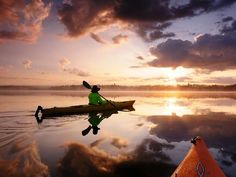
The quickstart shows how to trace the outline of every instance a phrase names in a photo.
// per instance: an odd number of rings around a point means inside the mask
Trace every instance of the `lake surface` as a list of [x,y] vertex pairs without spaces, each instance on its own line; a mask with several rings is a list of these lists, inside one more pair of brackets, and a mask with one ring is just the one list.
[[76,115],[44,119],[39,125],[33,115],[38,105],[45,107],[64,106],[87,104],[87,92],[65,91],[0,91],[0,176],[59,177],[71,177],[110,176],[123,177],[134,176],[139,177],[164,176],[170,176],[186,154],[191,146],[190,139],[196,136],[200,136],[205,140],[210,152],[228,177],[236,177],[236,92],[162,92],[101,92],[104,96],[111,100],[119,101],[130,100],[136,100],[134,105],[135,111],[113,114],[106,118],[98,125],[100,129],[95,136],[91,130],[85,137],[80,133],[90,125],[88,119],[90,115]]

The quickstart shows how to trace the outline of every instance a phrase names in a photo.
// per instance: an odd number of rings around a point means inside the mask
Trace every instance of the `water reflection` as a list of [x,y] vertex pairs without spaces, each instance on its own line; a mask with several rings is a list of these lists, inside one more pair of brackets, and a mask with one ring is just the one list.
[[83,176],[81,177],[94,176],[106,176],[110,177],[117,176],[115,177],[130,176],[135,176],[139,177],[148,176],[152,177],[161,176],[170,176],[175,168],[173,164],[157,161],[153,158],[148,160],[146,157],[149,157],[150,154],[152,158],[156,156],[146,151],[146,148],[144,148],[144,144],[148,142],[150,146],[154,152],[159,152],[163,148],[171,148],[173,147],[165,144],[160,144],[153,142],[149,140],[145,140],[133,153],[127,154],[122,154],[118,156],[112,156],[104,151],[97,149],[88,147],[82,144],[74,142],[66,145],[67,150],[63,157],[59,162],[57,169],[57,175],[61,177],[71,176],[72,177]]
[[49,177],[49,170],[47,166],[41,161],[37,146],[35,142],[34,143],[26,145],[22,145],[21,143],[14,143],[8,151],[8,152],[1,156],[0,161],[0,176],[4,176],[8,177],[12,176],[13,177],[23,177],[27,176],[36,177]]
[[82,135],[84,136],[88,134],[92,128],[93,132],[93,134],[96,135],[100,129],[98,126],[105,118],[109,118],[112,114],[117,113],[119,112],[115,111],[107,111],[105,112],[100,113],[92,112],[88,114],[88,121],[90,125],[87,127],[89,128],[87,128],[82,131]]
[[[199,135],[204,139],[209,148],[210,152],[220,165],[227,177],[232,177],[236,176],[236,144],[235,140],[236,132],[235,128],[236,120],[236,93],[176,93],[172,92],[166,93],[161,92],[153,93],[130,92],[116,93],[109,92],[104,94],[108,99],[120,101],[122,100],[135,99],[136,101],[134,106],[137,111],[129,112],[120,112],[116,114],[105,115],[101,114],[89,115],[78,115],[59,117],[52,119],[44,119],[39,126],[33,117],[34,109],[40,104],[46,107],[79,105],[88,103],[85,97],[86,93],[72,92],[70,93],[64,92],[62,93],[50,93],[34,94],[34,93],[19,95],[0,95],[0,119],[1,123],[0,128],[0,176],[13,176],[19,172],[19,176],[27,176],[20,168],[25,169],[29,166],[28,176],[44,175],[53,177],[64,176],[140,176],[159,176],[166,177],[170,175],[178,164],[184,157],[191,145],[189,141],[192,137]],[[92,127],[85,137],[80,133],[90,125],[99,128],[97,135],[94,136]],[[18,144],[15,148],[11,148],[17,143]],[[5,170],[11,169],[11,173]],[[41,169],[40,173],[36,168]],[[31,112],[32,116],[26,116],[30,114]],[[30,137],[26,137],[29,133]]]
[[219,148],[226,147],[231,151],[235,151],[236,147],[236,143],[233,143],[235,139],[236,135],[235,124],[236,126],[236,115],[223,113],[208,112],[208,113],[201,115],[185,115],[181,117],[176,115],[166,116],[150,116],[146,119],[155,125],[150,129],[150,134],[155,135],[170,142],[175,142],[186,141],[198,135],[202,137],[207,143],[209,147]]

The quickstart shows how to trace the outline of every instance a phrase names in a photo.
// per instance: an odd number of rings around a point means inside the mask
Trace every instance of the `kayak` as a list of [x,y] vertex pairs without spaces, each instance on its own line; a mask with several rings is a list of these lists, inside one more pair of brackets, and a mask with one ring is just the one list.
[[199,137],[196,137],[191,141],[193,144],[191,148],[183,160],[174,172],[171,177],[226,177],[220,168],[217,163],[210,154],[203,140]]
[[67,107],[56,107],[43,109],[42,106],[38,106],[37,111],[36,109],[35,116],[36,118],[40,116],[41,113],[41,118],[59,116],[68,115],[79,114],[83,114],[93,112],[111,111],[113,110],[117,111],[120,110],[127,109],[131,111],[135,109],[132,107],[135,101],[136,100],[130,100],[132,101],[127,101],[117,102],[111,101],[111,103],[107,102],[106,104],[102,105],[79,105]]

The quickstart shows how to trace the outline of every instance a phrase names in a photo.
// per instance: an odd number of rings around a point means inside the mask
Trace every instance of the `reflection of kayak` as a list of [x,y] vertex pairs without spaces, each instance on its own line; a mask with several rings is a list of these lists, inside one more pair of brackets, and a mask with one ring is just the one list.
[[135,109],[131,106],[134,104],[135,100],[130,100],[132,101],[114,102],[113,101],[111,105],[109,102],[103,105],[82,105],[66,107],[56,107],[43,109],[41,106],[38,106],[38,107],[35,113],[35,117],[39,117],[39,114],[43,114],[40,116],[43,118],[47,117],[60,116],[66,115],[81,114],[93,112],[105,111],[112,110],[120,110],[124,109],[133,110]]
[[193,144],[191,148],[188,153],[172,175],[171,177],[225,177],[224,173],[222,171],[210,154],[204,142],[200,137],[196,137],[191,141]]

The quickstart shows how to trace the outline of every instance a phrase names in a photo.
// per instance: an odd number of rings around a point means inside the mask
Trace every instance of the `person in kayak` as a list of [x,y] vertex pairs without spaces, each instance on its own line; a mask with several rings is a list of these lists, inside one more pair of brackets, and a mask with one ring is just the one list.
[[94,85],[91,90],[91,92],[88,97],[89,101],[89,105],[102,105],[107,103],[107,101],[101,98],[101,97],[98,92],[100,89],[97,85]]

